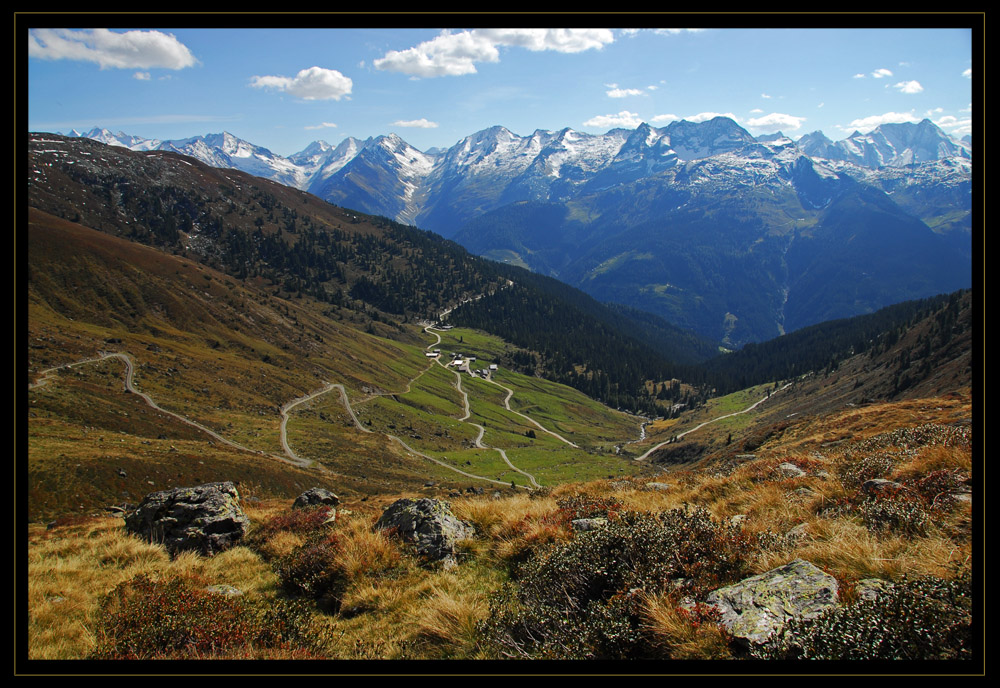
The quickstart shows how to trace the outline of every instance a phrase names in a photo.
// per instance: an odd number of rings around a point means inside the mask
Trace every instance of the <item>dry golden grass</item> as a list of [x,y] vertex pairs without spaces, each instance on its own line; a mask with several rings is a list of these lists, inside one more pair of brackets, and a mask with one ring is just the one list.
[[27,592],[29,614],[28,631],[28,657],[34,659],[76,659],[84,657],[95,648],[93,632],[99,607],[104,595],[116,586],[141,574],[156,578],[175,576],[199,576],[213,583],[231,585],[245,591],[265,591],[274,588],[275,578],[269,568],[253,553],[242,547],[234,548],[209,559],[182,553],[172,561],[163,548],[126,534],[121,519],[98,517],[80,523],[47,531],[36,529],[29,536]]
[[716,624],[709,622],[702,622],[692,614],[685,613],[676,606],[677,602],[672,596],[661,594],[643,597],[642,604],[643,628],[666,658],[679,660],[694,659],[725,659],[731,656],[726,639]]
[[474,590],[459,585],[458,579],[452,578],[430,587],[429,594],[415,610],[412,623],[415,630],[415,640],[425,653],[431,656],[458,658],[469,657],[475,650],[478,638],[477,626],[488,614],[487,600],[482,591]]

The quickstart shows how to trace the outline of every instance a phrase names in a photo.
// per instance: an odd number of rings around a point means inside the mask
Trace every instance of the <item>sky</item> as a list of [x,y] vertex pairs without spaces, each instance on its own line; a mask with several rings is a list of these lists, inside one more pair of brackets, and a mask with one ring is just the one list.
[[[537,130],[571,129],[596,135],[616,127],[634,128],[643,121],[661,128],[674,120],[700,121],[719,115],[730,116],[755,136],[780,131],[793,139],[821,129],[832,141],[890,122],[931,120],[956,138],[972,133],[974,76],[973,31],[969,28],[806,28],[613,28],[535,29],[520,16],[511,29],[452,26],[448,28],[176,28],[168,24],[107,29],[57,28],[49,15],[42,25],[24,17],[17,25],[26,46],[28,130],[64,133],[102,127],[146,138],[175,139],[225,131],[287,157],[319,139],[335,145],[348,136],[362,139],[394,132],[419,150],[450,147],[466,136],[498,124],[523,137]],[[644,26],[678,24],[683,14],[635,18]]]

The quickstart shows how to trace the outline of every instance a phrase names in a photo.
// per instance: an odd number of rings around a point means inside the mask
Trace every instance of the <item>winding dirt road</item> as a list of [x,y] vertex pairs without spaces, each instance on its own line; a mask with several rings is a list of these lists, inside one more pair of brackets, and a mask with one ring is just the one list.
[[[707,425],[726,418],[746,413],[752,410],[771,397],[768,395],[742,410],[723,415],[704,422],[680,434],[676,435],[676,440]],[[642,461],[648,458],[654,452],[671,442],[669,440],[656,445],[634,460],[638,461]],[[776,391],[772,395],[785,389],[792,384],[788,383]]]

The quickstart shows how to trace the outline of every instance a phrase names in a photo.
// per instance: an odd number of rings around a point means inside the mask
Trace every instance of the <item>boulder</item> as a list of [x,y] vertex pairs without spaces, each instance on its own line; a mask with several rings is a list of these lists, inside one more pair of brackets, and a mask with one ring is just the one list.
[[374,529],[391,531],[405,541],[414,544],[418,555],[432,562],[440,562],[449,567],[456,564],[456,546],[459,541],[473,537],[475,532],[471,524],[460,520],[453,515],[447,502],[428,498],[414,500],[405,498],[397,501],[387,508],[375,524]]
[[808,562],[798,559],[786,565],[714,591],[706,598],[706,603],[716,607],[721,614],[721,623],[737,642],[746,646],[763,645],[782,630],[787,622],[795,618],[813,618],[838,604],[838,585],[836,579]]
[[650,482],[645,484],[645,489],[652,491],[667,491],[671,489],[671,485],[666,483],[658,482]]
[[135,509],[125,516],[126,530],[154,543],[163,544],[172,556],[182,551],[194,550],[204,555],[211,555],[234,546],[246,533],[250,522],[239,506],[239,496],[233,482],[219,482],[192,487],[171,489],[148,494]]
[[338,496],[328,490],[318,487],[313,487],[299,495],[294,502],[292,508],[297,509],[318,505],[338,506],[340,502]]

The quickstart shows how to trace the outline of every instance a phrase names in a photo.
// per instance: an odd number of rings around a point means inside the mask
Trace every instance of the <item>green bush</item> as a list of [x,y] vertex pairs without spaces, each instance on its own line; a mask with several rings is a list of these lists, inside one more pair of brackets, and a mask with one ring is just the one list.
[[237,658],[322,658],[319,643],[322,636],[314,632],[309,612],[304,605],[281,599],[265,599],[248,595],[231,596],[210,592],[193,580],[176,578],[158,582],[142,575],[119,585],[102,600],[97,623],[97,646],[91,655],[92,659]]
[[638,605],[639,592],[657,593],[669,588],[698,594],[736,580],[750,573],[750,557],[773,539],[746,535],[739,527],[713,521],[706,509],[677,509],[660,514],[623,513],[604,528],[577,535],[573,541],[555,546],[521,565],[514,582],[491,600],[491,615],[481,628],[487,645],[497,656],[551,658],[635,658],[652,656],[652,644],[644,637]]
[[891,586],[873,599],[862,599],[847,607],[836,608],[817,618],[790,622],[777,642],[766,647],[751,649],[752,657],[759,659],[884,660],[961,660],[974,658],[971,624],[972,591],[970,574],[966,573],[953,580],[944,580],[935,578],[905,579]]

